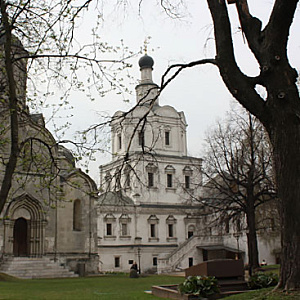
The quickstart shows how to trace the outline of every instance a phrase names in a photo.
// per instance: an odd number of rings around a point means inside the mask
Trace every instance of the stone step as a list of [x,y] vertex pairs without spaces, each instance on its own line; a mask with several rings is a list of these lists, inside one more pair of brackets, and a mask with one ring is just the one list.
[[42,269],[41,270],[46,268],[47,269],[64,269],[64,267],[57,265],[59,266],[47,265],[24,265],[26,264],[20,265],[14,264],[11,264],[7,265],[2,265],[4,266],[0,269],[6,269],[4,268],[11,269],[18,268],[31,269],[35,270],[40,269]]
[[15,258],[10,258],[4,261],[1,266],[0,270],[8,274],[16,277],[25,279],[36,278],[45,278],[78,277],[78,275],[62,266],[57,262],[55,262],[46,257],[42,258],[35,258],[17,257],[13,257]]

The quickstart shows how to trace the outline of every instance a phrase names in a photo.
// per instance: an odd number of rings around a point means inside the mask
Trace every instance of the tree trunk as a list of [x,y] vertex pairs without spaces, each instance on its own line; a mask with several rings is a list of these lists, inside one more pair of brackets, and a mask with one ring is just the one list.
[[274,146],[274,159],[279,199],[281,199],[279,204],[281,221],[282,235],[281,280],[281,284],[284,289],[300,289],[300,157],[299,153],[300,149],[300,126],[298,117],[292,114],[288,117],[283,118],[278,115],[276,127],[271,129],[270,137]]
[[10,153],[8,161],[5,167],[5,171],[3,180],[0,189],[0,214],[3,209],[5,204],[12,184],[12,180],[15,170],[19,153],[19,142],[18,135],[19,131],[18,116],[18,110],[16,90],[16,86],[14,76],[14,65],[12,59],[12,52],[11,54],[12,46],[11,44],[12,40],[11,27],[9,23],[9,20],[6,9],[7,9],[7,5],[4,1],[0,1],[0,6],[2,18],[2,23],[4,28],[5,34],[5,41],[4,45],[5,57],[5,72],[6,74],[9,93],[9,101],[10,123],[10,138],[11,136],[10,145]]
[[[236,1],[242,29],[246,37],[249,47],[258,61],[261,71],[259,77],[251,78],[242,73],[237,64],[235,58],[232,41],[231,26],[225,0],[207,0],[214,24],[217,55],[217,62],[221,76],[229,91],[245,108],[262,122],[269,134],[273,148],[275,169],[280,205],[282,236],[281,284],[285,289],[300,288],[300,159],[300,104],[299,93],[296,83],[298,74],[289,64],[287,53],[287,45],[290,29],[299,0],[276,0],[267,25],[262,30],[262,23],[248,12],[247,0]],[[255,85],[263,85],[267,91],[267,99],[261,98],[255,90]]]
[[254,205],[249,204],[251,205],[248,205],[247,214],[247,223],[248,231],[247,236],[248,252],[249,268],[250,274],[251,276],[253,270],[257,269],[259,266],[258,250],[257,239],[256,229],[255,220],[255,214]]

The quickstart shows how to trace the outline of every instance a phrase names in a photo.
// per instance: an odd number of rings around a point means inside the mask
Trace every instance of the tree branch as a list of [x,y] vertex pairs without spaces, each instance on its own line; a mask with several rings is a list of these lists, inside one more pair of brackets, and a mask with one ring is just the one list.
[[[176,64],[169,66],[163,75],[162,75],[160,88],[161,92],[170,82],[176,78],[181,71],[187,68],[190,68],[199,65],[208,64],[212,64],[217,65],[217,61],[214,59],[204,59],[196,61],[195,61],[185,64]],[[170,78],[166,80],[167,75],[174,69],[176,69],[175,74],[173,74]]]
[[242,30],[246,37],[249,47],[255,56],[258,61],[260,60],[261,46],[261,42],[263,38],[261,30],[262,26],[262,22],[258,19],[252,16],[249,11],[247,0],[241,0],[236,2],[236,5]]
[[217,63],[222,78],[231,94],[248,110],[262,120],[266,117],[266,111],[267,109],[264,101],[255,90],[253,80],[243,74],[237,65],[234,54],[232,39],[231,27],[226,4],[224,0],[207,0],[214,24],[215,42],[216,43]]
[[286,52],[286,48],[288,40],[290,27],[292,23],[296,9],[299,0],[276,0],[274,4],[273,8],[268,24],[264,30],[265,37],[269,41],[274,45],[281,46],[283,51]]

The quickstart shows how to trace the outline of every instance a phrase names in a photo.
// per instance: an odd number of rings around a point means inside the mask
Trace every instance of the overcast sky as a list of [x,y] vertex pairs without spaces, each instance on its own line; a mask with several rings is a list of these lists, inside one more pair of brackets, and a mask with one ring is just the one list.
[[[150,36],[148,48],[148,55],[152,56],[154,60],[153,80],[159,84],[161,76],[169,65],[181,62],[185,63],[203,58],[214,58],[214,46],[212,22],[206,1],[189,0],[187,6],[181,10],[183,18],[175,20],[167,16],[155,1],[143,1],[139,15],[138,8],[138,1],[133,0],[128,6],[113,7],[110,1],[103,5],[103,17],[104,21],[98,32],[104,41],[117,45],[122,38],[125,44],[136,53],[142,47],[146,37]],[[164,92],[160,98],[160,105],[171,105],[176,109],[185,113],[188,125],[188,154],[194,156],[201,156],[201,151],[205,134],[209,127],[213,125],[218,118],[222,118],[228,109],[232,98],[223,83],[216,67],[207,65],[187,69],[174,80]],[[77,94],[73,96],[74,107],[72,124],[75,131],[97,122],[97,112],[105,112],[110,115],[119,110],[127,110],[135,104],[134,83],[130,88],[133,92],[129,103],[124,103],[121,97],[112,93],[103,98],[95,96],[96,101],[90,104],[84,99],[83,95]],[[238,29],[237,16],[235,5],[230,5],[229,11],[232,21],[237,60],[242,70],[249,75],[257,75],[259,71],[252,55],[248,52],[241,33]],[[289,46],[289,55],[292,66],[300,70],[300,18],[298,9],[291,31]],[[251,13],[266,22],[271,11],[273,1],[269,0],[251,1],[249,1]],[[89,40],[89,19],[95,17],[96,12],[90,10],[81,23],[78,31],[84,43]],[[98,164],[110,161],[110,155],[100,155],[98,161],[91,166],[91,176],[98,182]],[[139,57],[130,60],[133,66],[129,73],[138,80],[140,76],[138,61]]]

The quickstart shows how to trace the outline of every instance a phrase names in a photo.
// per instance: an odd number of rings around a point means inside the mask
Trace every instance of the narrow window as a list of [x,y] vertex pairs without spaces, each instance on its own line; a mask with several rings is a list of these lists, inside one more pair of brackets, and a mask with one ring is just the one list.
[[239,219],[237,219],[236,222],[236,226],[237,232],[240,232],[241,230],[241,223]]
[[157,266],[157,257],[153,257],[153,266]]
[[125,185],[126,187],[130,187],[131,182],[130,179],[130,170],[128,167],[125,172]]
[[115,257],[115,268],[119,268],[120,266],[120,257]]
[[167,187],[170,188],[173,186],[172,179],[172,174],[167,174]]
[[154,185],[154,174],[152,172],[148,172],[148,187],[153,187]]
[[117,136],[118,140],[118,149],[122,149],[122,138],[121,134],[118,134],[118,138]]
[[271,218],[270,222],[271,220],[271,230],[274,231],[275,231],[276,228],[275,223],[275,219],[273,218]]
[[112,224],[111,223],[107,223],[106,226],[106,234],[107,236],[111,236],[112,234]]
[[173,237],[174,235],[174,230],[173,232],[174,227],[173,229],[173,224],[168,224],[168,235],[169,237]]
[[165,131],[165,145],[168,146],[170,145],[170,132],[169,131]]
[[156,227],[155,229],[155,224],[150,224],[150,236],[151,238],[155,238],[156,236],[156,232],[155,231]]
[[141,131],[138,133],[138,138],[139,146],[144,147],[145,146],[145,142],[144,133],[145,132]]
[[189,267],[193,266],[193,257],[189,257]]
[[230,229],[230,222],[229,218],[226,218],[225,221],[225,232],[228,233],[229,233]]
[[186,174],[185,179],[185,188],[188,189],[190,188],[190,176],[187,176]]
[[122,223],[121,226],[121,235],[123,236],[127,236],[127,223]]
[[121,189],[121,177],[120,170],[117,170],[116,179],[115,178],[116,182],[116,187],[117,189]]
[[76,231],[80,231],[81,229],[81,205],[80,200],[75,200],[73,204],[73,230]]

